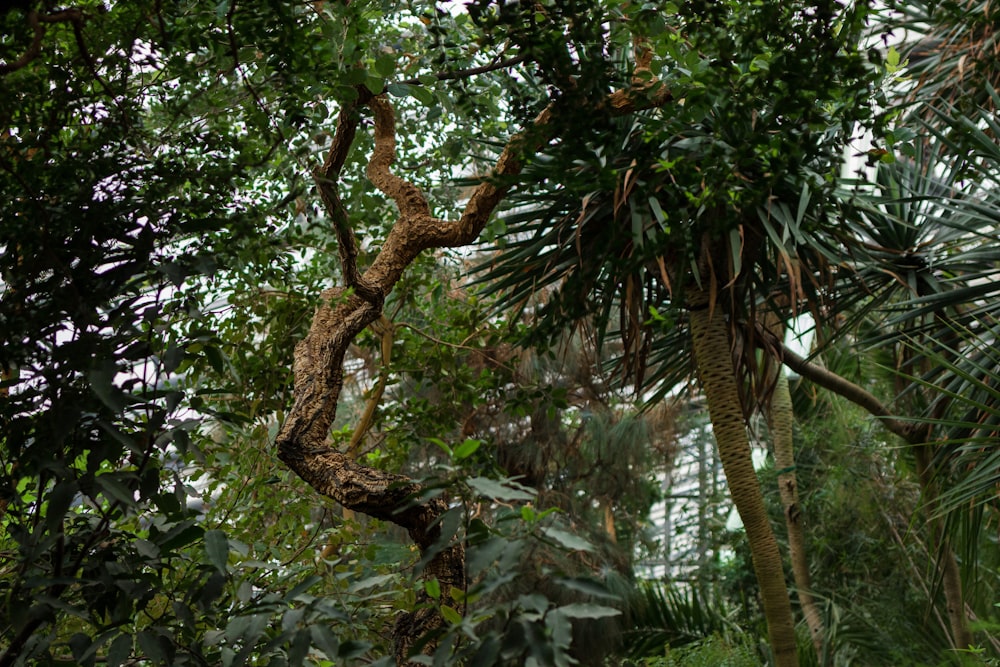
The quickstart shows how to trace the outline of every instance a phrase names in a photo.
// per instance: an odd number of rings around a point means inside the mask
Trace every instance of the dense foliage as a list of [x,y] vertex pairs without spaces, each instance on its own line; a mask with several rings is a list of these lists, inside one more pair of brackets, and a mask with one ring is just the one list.
[[[1000,148],[993,40],[996,10],[989,3],[623,2],[617,0],[427,3],[385,0],[72,3],[26,0],[0,6],[0,665],[147,665],[512,664],[994,664],[999,658],[997,293]],[[693,568],[678,569],[650,517],[668,479],[700,474],[697,522],[675,524],[699,554]],[[716,466],[699,442],[709,417],[742,529],[705,490]],[[805,358],[785,344],[785,329],[815,334]],[[772,457],[754,470],[750,443],[772,439]],[[778,402],[782,364],[795,373],[786,409]],[[674,467],[694,447],[700,473]],[[795,453],[780,432],[795,416]]]

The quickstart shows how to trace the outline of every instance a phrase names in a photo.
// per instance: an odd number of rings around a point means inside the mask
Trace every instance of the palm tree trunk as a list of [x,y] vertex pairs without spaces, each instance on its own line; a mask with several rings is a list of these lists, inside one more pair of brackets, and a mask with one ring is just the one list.
[[789,554],[798,597],[820,664],[824,664],[823,653],[823,641],[824,631],[822,617],[811,593],[811,581],[805,547],[804,529],[798,495],[794,453],[793,428],[793,412],[787,377],[782,367],[778,367],[774,386],[767,409],[767,419],[774,449],[775,464],[778,474],[778,484],[785,517],[789,548]]
[[744,525],[749,541],[754,568],[760,589],[775,664],[779,667],[798,666],[795,634],[790,602],[782,568],[782,560],[764,505],[760,487],[753,465],[731,352],[725,316],[719,307],[710,307],[708,292],[692,288],[689,301],[694,356],[731,495]]

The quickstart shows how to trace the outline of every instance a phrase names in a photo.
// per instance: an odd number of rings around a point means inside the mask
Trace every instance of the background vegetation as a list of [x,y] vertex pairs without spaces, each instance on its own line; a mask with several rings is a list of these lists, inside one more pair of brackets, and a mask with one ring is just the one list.
[[[28,0],[0,6],[0,665],[330,665],[337,664],[722,665],[980,665],[1000,662],[998,291],[1000,269],[997,8],[988,2],[621,2],[615,0],[437,3],[354,0],[341,2]],[[691,510],[654,515],[658,502]]]

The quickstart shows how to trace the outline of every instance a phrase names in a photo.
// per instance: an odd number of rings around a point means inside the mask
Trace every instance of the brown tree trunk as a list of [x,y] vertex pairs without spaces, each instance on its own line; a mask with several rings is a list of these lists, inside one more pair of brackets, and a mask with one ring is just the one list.
[[754,569],[760,589],[775,664],[779,667],[798,666],[796,640],[790,602],[783,572],[782,559],[766,512],[760,487],[752,462],[750,446],[740,400],[725,317],[718,304],[710,304],[709,293],[692,287],[689,303],[694,356],[731,495],[744,525],[750,546]]
[[824,664],[823,653],[823,643],[824,631],[822,617],[811,593],[811,580],[805,546],[804,528],[798,494],[793,435],[793,411],[787,378],[782,367],[778,367],[767,411],[767,418],[773,446],[780,495],[783,506],[788,536],[789,554],[799,601],[820,665]]
[[[422,554],[429,555],[441,538],[438,520],[448,508],[443,498],[436,498],[420,503],[412,503],[411,499],[420,495],[422,487],[408,478],[356,464],[346,455],[330,447],[328,437],[343,382],[342,363],[346,349],[356,335],[380,315],[379,309],[353,296],[337,304],[340,292],[329,289],[324,295],[327,300],[317,312],[308,336],[295,347],[295,387],[296,401],[277,438],[278,457],[314,489],[336,500],[346,508],[405,527]],[[405,663],[415,643],[442,623],[431,598],[425,596],[418,600],[417,610],[398,617],[394,630],[395,656],[399,664]],[[421,575],[427,579],[437,578],[442,590],[465,589],[464,546],[456,542],[429,558]]]

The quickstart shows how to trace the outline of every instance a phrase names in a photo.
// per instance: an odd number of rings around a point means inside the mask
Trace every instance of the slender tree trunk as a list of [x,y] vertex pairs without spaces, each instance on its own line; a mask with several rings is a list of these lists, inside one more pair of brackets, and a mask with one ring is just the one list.
[[940,568],[947,615],[950,623],[953,646],[957,649],[965,649],[972,645],[973,639],[966,614],[960,569],[942,520],[937,514],[938,504],[937,484],[933,478],[932,454],[932,445],[920,444],[915,446],[915,454],[918,476],[924,501],[928,511],[930,528],[938,554],[938,567]]
[[785,517],[789,548],[789,554],[799,602],[820,664],[824,664],[823,651],[824,628],[822,618],[811,592],[811,580],[805,546],[804,528],[798,494],[793,435],[793,412],[787,377],[783,368],[779,366],[775,378],[775,384],[768,404],[767,419],[774,449],[775,464],[778,474],[778,484]]
[[719,306],[710,307],[708,293],[693,288],[689,301],[694,356],[731,495],[742,520],[749,540],[754,569],[760,589],[775,664],[779,667],[798,666],[795,632],[790,602],[783,572],[781,555],[770,525],[759,483],[752,462],[750,446],[740,401],[725,317]]
[[795,371],[820,386],[834,392],[861,407],[880,420],[887,429],[915,447],[915,452],[918,469],[918,478],[923,496],[931,514],[932,532],[940,545],[941,558],[939,562],[953,642],[956,648],[966,648],[971,644],[972,638],[966,615],[959,566],[939,519],[933,517],[937,507],[937,493],[931,466],[932,451],[926,443],[928,436],[926,429],[916,423],[902,420],[897,417],[873,395],[861,387],[825,369],[808,362],[794,353],[782,347],[780,341],[770,341],[778,345],[784,362]]

